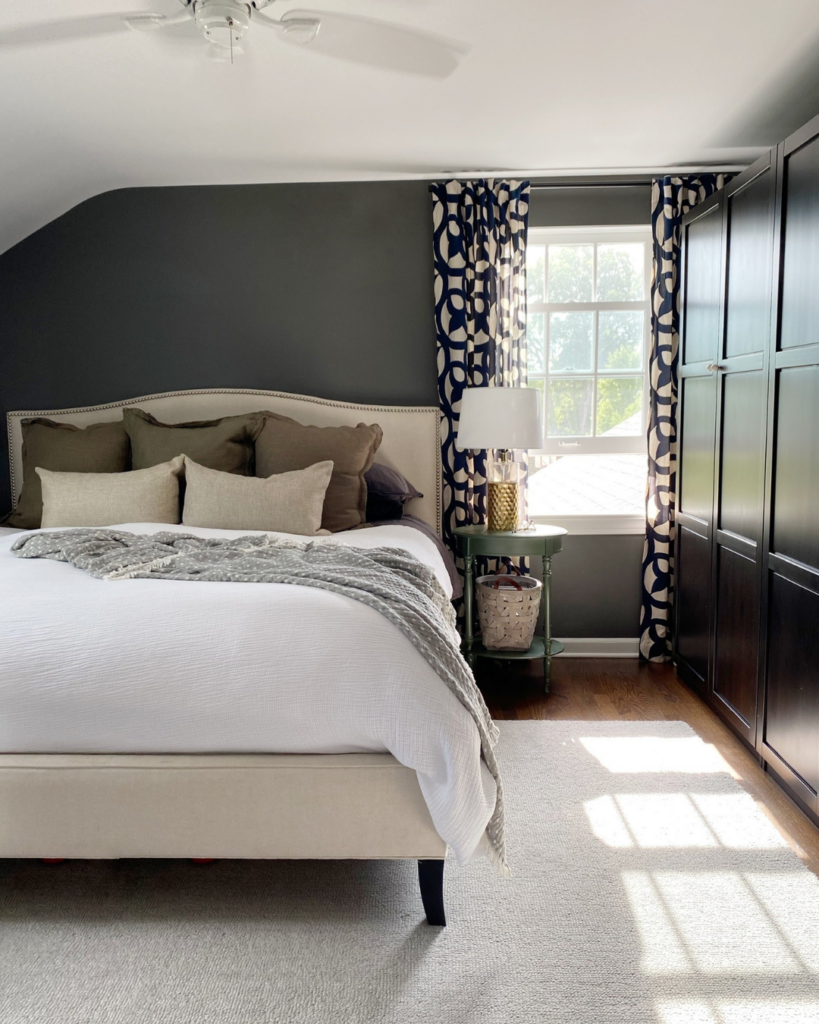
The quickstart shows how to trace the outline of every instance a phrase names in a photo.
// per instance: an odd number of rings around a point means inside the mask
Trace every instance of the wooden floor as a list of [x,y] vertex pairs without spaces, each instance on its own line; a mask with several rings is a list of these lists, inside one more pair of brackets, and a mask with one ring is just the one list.
[[477,678],[491,712],[496,719],[643,721],[661,720],[684,721],[706,742],[715,746],[727,763],[734,777],[753,797],[779,829],[797,854],[815,873],[819,875],[819,832],[760,766],[754,756],[703,701],[678,679],[672,665],[639,663],[636,659],[557,659],[553,660],[551,693],[545,696],[540,663],[494,667],[493,663],[484,661],[478,666]]

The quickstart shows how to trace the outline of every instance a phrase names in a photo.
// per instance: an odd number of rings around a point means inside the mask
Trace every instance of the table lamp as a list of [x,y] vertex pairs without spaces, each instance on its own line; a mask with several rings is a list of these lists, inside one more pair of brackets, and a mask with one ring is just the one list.
[[487,462],[488,506],[488,530],[493,531],[513,531],[519,528],[519,495],[523,464],[510,460],[510,451],[516,449],[541,449],[544,443],[544,429],[542,396],[540,390],[523,387],[477,387],[465,389],[462,395],[456,446],[459,450],[495,450],[498,458]]

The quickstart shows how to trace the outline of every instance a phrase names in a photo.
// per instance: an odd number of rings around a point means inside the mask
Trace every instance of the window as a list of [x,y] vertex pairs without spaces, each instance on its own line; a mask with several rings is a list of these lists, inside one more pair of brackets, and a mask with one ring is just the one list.
[[528,347],[528,385],[542,389],[547,438],[543,451],[530,454],[530,514],[535,518],[597,517],[615,516],[632,520],[623,530],[642,529],[646,473],[647,364],[651,251],[649,227],[531,229],[527,251]]

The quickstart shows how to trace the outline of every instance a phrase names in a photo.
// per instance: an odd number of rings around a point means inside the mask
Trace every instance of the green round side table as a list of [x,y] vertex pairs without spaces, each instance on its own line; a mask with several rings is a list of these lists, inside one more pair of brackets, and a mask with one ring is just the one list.
[[[561,643],[551,638],[550,608],[551,602],[551,558],[562,550],[563,538],[568,532],[563,528],[543,525],[538,525],[532,529],[520,531],[489,531],[485,525],[456,527],[454,531],[465,566],[464,598],[464,631],[463,652],[470,666],[474,667],[477,656],[500,660],[522,660],[543,659],[545,690],[549,693],[551,672],[551,657],[564,649]],[[501,651],[486,649],[475,636],[474,629],[475,604],[474,597],[474,565],[476,556],[509,557],[522,556],[541,557],[543,570],[542,606],[544,614],[544,637],[535,636],[528,651]]]

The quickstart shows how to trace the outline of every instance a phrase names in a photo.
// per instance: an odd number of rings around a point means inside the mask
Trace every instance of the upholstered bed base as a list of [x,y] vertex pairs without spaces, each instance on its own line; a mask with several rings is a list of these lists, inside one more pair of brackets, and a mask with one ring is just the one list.
[[443,858],[446,847],[434,828],[414,771],[385,754],[302,755],[170,755],[0,754],[0,857],[120,858],[127,857],[307,858]]
[[[73,858],[147,857],[271,859],[418,859],[422,895],[429,923],[444,924],[442,890],[446,845],[435,830],[415,774],[388,755],[84,755],[1,754],[0,759],[0,857]],[[384,433],[377,460],[400,470],[424,493],[407,508],[441,532],[441,488],[437,408],[362,405],[262,390],[206,389],[172,392],[78,409],[8,413],[11,480],[15,504],[22,485],[22,420],[36,415],[79,426],[120,419],[125,406],[136,405],[168,423],[207,419],[266,409],[318,426],[354,425],[361,421],[380,423]]]
[[126,858],[351,859],[418,859],[423,902],[430,923],[443,924],[442,882],[446,845],[436,832],[414,772],[388,754],[294,755],[166,755],[0,754],[0,857],[105,859]]

